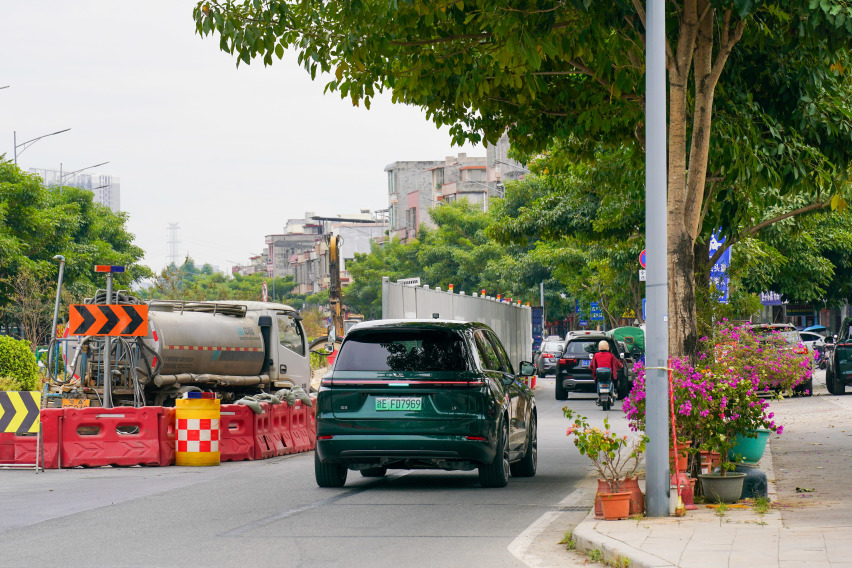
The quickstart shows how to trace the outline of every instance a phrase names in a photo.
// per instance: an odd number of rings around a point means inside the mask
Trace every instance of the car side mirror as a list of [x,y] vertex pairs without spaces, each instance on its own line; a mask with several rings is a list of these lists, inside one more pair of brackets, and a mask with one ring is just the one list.
[[530,376],[535,374],[535,366],[530,362],[522,361],[520,364],[520,374],[523,376]]
[[335,349],[334,343],[327,343],[325,346],[325,351],[327,355],[334,353]]
[[334,343],[336,340],[336,329],[334,325],[329,325],[328,328],[327,339],[330,343]]

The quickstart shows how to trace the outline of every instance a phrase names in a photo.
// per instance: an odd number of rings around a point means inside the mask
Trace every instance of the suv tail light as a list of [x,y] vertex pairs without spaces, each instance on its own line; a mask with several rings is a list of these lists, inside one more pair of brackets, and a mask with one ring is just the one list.
[[543,353],[542,356],[542,358],[554,358],[554,355],[549,353]]
[[797,347],[793,349],[794,353],[799,354],[807,354],[808,352],[807,348],[805,347]]
[[572,364],[573,365],[577,363],[577,359],[561,358],[559,360],[559,364],[564,365]]

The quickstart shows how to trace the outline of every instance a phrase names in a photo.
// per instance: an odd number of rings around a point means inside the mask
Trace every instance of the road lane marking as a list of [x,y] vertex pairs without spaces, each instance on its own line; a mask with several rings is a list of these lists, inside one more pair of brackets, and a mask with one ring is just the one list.
[[564,512],[584,503],[588,503],[589,493],[585,489],[579,488],[573,491],[558,503],[557,510],[546,512],[529,526],[509,544],[507,548],[510,553],[530,568],[545,568],[549,565],[534,551],[533,546],[535,539],[540,535]]
[[292,516],[327,505],[332,504],[345,498],[353,496],[391,480],[400,478],[411,472],[403,471],[400,473],[389,475],[380,479],[373,483],[357,487],[331,497],[278,513],[278,514],[267,517],[230,530],[220,534],[219,537],[228,537],[239,536]]

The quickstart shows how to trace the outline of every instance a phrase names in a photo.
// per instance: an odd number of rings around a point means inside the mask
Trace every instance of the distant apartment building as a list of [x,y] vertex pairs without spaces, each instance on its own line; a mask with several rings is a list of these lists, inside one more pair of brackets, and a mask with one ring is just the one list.
[[30,168],[29,172],[37,174],[43,179],[46,186],[56,186],[61,185],[69,187],[75,187],[89,190],[94,194],[93,201],[108,207],[114,212],[120,212],[120,186],[119,177],[106,174],[91,174],[64,172],[57,170],[41,168]]
[[398,161],[390,164],[384,168],[388,175],[389,214],[388,216],[390,236],[397,236],[404,240],[414,238],[420,225],[434,226],[428,215],[428,211],[433,205],[433,185],[431,169],[444,163],[437,161]]
[[489,186],[493,184],[495,191],[489,195],[502,198],[503,194],[504,181],[515,181],[522,178],[528,171],[522,164],[515,160],[508,157],[508,153],[510,148],[510,143],[507,135],[503,133],[503,136],[493,145],[486,144],[486,154],[487,166],[486,175]]
[[431,167],[433,204],[448,203],[462,199],[466,199],[473,203],[485,203],[492,189],[487,182],[486,163],[486,157],[469,157],[464,153],[459,153],[457,157],[451,156],[447,157],[442,165]]
[[266,273],[267,264],[266,255],[265,250],[262,254],[250,257],[247,265],[236,265],[232,267],[232,274],[236,275],[247,276],[258,273]]
[[518,162],[507,157],[510,147],[508,136],[504,134],[495,145],[486,145],[486,157],[469,157],[464,153],[447,157],[442,161],[399,161],[384,167],[388,175],[389,223],[391,236],[397,236],[404,241],[414,238],[420,226],[434,227],[429,211],[440,204],[465,199],[473,203],[479,203],[487,210],[489,198],[504,196],[504,182],[520,179],[528,171]]

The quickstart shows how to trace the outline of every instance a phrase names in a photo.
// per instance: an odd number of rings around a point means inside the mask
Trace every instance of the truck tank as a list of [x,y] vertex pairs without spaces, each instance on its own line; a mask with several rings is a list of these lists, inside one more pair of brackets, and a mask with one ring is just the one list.
[[147,353],[148,358],[157,357],[150,363],[156,374],[165,375],[176,375],[181,373],[248,376],[260,374],[266,357],[260,328],[256,322],[247,317],[237,317],[220,313],[162,310],[156,308],[149,312],[149,334],[143,342],[155,353]]

